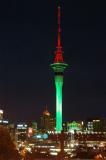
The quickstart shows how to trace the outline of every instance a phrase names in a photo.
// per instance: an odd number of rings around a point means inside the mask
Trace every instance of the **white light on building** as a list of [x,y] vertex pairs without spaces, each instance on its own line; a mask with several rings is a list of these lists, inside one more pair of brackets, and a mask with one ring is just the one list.
[[0,109],[0,120],[4,119],[3,118],[3,111],[4,110]]

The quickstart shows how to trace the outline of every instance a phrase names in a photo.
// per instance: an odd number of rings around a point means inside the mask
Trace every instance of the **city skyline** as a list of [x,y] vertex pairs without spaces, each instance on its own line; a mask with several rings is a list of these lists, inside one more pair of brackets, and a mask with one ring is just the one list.
[[[2,108],[5,110],[4,116],[15,121],[37,120],[42,113],[46,105],[48,106],[48,110],[54,114],[55,114],[55,90],[52,71],[50,70],[49,65],[52,61],[54,56],[55,47],[57,43],[57,6],[56,2],[50,2],[47,0],[41,4],[41,2],[28,2],[30,1],[23,2],[14,0],[14,2],[1,2],[0,29],[0,76],[1,74],[0,83],[0,104],[6,106]],[[105,8],[103,8],[103,4],[97,4],[98,7],[95,7],[95,4],[90,5],[90,2],[85,2],[83,3],[78,1],[76,2],[59,2],[62,9],[62,43],[65,61],[70,65],[65,74],[63,93],[63,121],[67,121],[73,119],[85,119],[85,117],[106,117],[106,77],[105,73],[106,67],[105,59],[106,45],[106,16],[104,16]]]

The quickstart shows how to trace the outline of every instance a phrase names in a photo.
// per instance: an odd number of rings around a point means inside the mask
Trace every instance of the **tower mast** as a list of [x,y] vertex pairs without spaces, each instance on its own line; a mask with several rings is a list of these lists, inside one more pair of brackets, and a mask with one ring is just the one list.
[[63,62],[62,47],[61,44],[61,31],[60,20],[61,16],[60,11],[60,5],[58,8],[58,34],[57,45],[55,53],[55,56],[54,63],[61,62]]
[[65,62],[64,64],[63,53],[61,43],[61,34],[60,19],[61,18],[60,14],[61,16],[60,11],[60,5],[58,8],[58,36],[57,45],[55,53],[55,56],[53,64],[50,65],[53,70],[55,75],[54,76],[55,80],[56,94],[56,130],[59,134],[62,130],[62,95],[63,79],[63,75],[65,68],[68,66]]

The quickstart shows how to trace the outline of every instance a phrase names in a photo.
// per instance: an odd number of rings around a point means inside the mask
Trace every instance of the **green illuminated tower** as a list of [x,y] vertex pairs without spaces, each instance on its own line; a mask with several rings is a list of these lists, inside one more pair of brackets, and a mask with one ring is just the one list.
[[63,53],[61,43],[61,35],[60,20],[60,7],[58,7],[58,41],[55,53],[54,63],[50,65],[53,70],[55,74],[55,78],[56,94],[56,130],[58,133],[62,131],[62,95],[63,79],[63,75],[64,71],[68,65],[65,63],[64,62],[63,57]]

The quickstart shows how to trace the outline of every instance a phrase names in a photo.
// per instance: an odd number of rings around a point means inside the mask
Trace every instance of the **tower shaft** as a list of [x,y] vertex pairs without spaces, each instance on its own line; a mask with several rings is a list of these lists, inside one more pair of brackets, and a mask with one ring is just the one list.
[[55,75],[55,80],[56,94],[56,131],[59,132],[62,130],[62,94],[63,80],[63,76],[61,75]]

